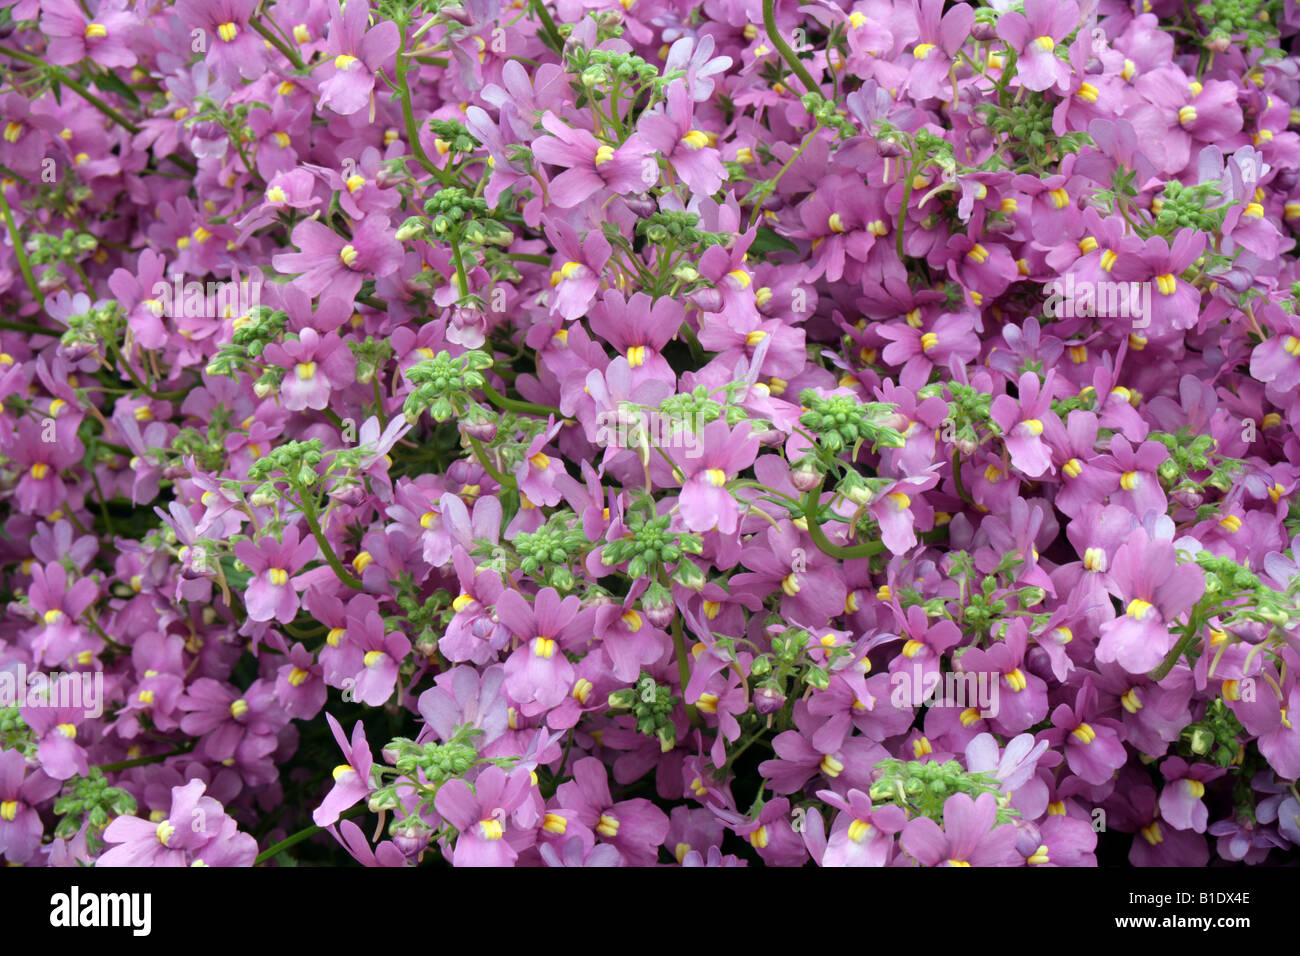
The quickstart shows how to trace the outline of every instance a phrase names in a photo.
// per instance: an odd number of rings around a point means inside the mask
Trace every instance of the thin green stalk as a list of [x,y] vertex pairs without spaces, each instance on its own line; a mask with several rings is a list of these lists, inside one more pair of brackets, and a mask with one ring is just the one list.
[[913,180],[915,176],[915,166],[909,162],[905,174],[905,183],[896,231],[896,251],[900,260],[905,259],[904,246],[904,240],[907,211],[913,189]]
[[488,400],[503,410],[522,414],[553,415],[558,417],[562,415],[559,409],[554,407],[505,397],[500,394],[485,381],[481,388]]
[[807,93],[820,93],[820,88],[791,48],[777,30],[774,11],[775,5],[775,0],[763,0],[763,20],[765,30],[773,45],[799,78]]
[[409,67],[406,58],[406,41],[404,25],[400,25],[402,38],[395,62],[395,81],[406,134],[413,155],[428,172],[445,182],[445,173],[431,161],[420,142],[412,107],[410,90],[405,76]]
[[562,54],[564,46],[564,41],[554,21],[545,7],[544,0],[531,0],[531,6],[541,23],[541,32],[543,36],[543,42],[557,54]]
[[[28,256],[21,240],[10,208],[4,194],[4,190],[0,187],[0,209],[26,284],[31,294],[40,305],[44,307],[44,297],[35,279]],[[23,324],[4,322],[0,326],[16,331],[35,330],[32,334],[51,334],[33,326],[27,326]]]
[[308,494],[302,493],[301,498],[300,509],[307,523],[308,527],[320,546],[327,562],[341,582],[354,590],[360,591],[364,590],[363,583],[346,570],[325,537],[318,521],[315,507]]
[[193,746],[192,742],[191,744],[169,753],[149,756],[105,764],[98,765],[98,769],[104,773],[111,773],[164,761],[175,756],[181,756],[190,752]]
[[[60,83],[70,88],[103,114],[134,135],[140,132],[140,127],[128,120],[106,103],[91,93],[81,84],[64,73],[59,78]],[[27,53],[6,48],[0,48],[0,52],[14,59],[43,68],[49,67],[46,61]]]
[[[675,655],[677,660],[678,674],[684,700],[690,676],[688,657],[685,645],[680,614],[676,615],[673,620],[671,629]],[[703,720],[700,715],[697,707],[691,704],[685,704],[686,711],[691,727],[703,727]]]
[[[269,848],[257,856],[253,865],[258,866],[271,860],[280,853],[302,841],[325,830],[326,828],[314,825],[297,832]],[[363,804],[355,806],[339,815],[339,820],[349,819],[360,815],[366,811],[366,806]]]
[[284,56],[292,64],[295,69],[300,71],[305,69],[305,65],[296,52],[289,47],[260,21],[258,17],[249,17],[249,25],[260,35]]
[[1194,615],[1190,623],[1188,632],[1177,641],[1167,654],[1160,664],[1147,675],[1151,681],[1158,682],[1168,675],[1177,662],[1186,652],[1197,638],[1200,624],[1199,618]]
[[817,488],[806,493],[802,502],[805,519],[810,537],[819,549],[830,556],[845,560],[870,557],[880,553],[885,549],[882,542],[867,542],[860,545],[848,547],[836,545],[828,539],[822,530],[818,520],[819,502],[821,491],[820,484]]
[[479,440],[471,435],[466,435],[476,458],[487,473],[502,487],[514,487],[516,483],[513,477],[505,474],[494,466],[486,449]]

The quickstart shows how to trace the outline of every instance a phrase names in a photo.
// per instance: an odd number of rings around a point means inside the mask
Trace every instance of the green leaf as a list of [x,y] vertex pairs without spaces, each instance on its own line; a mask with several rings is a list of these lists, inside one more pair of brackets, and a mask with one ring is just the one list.
[[220,560],[221,565],[228,583],[233,590],[240,591],[245,590],[252,575],[250,571],[236,571],[235,566],[235,558],[231,555],[225,555]]
[[120,77],[108,72],[94,76],[94,83],[100,90],[113,92],[129,100],[134,106],[140,106],[140,101],[138,96]]
[[756,237],[748,250],[755,255],[767,255],[776,251],[797,251],[797,246],[780,236],[770,228],[764,227],[758,227]]

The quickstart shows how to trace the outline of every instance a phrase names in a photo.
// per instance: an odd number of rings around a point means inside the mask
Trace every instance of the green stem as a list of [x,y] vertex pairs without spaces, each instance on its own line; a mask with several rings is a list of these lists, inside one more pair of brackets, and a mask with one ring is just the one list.
[[451,248],[459,295],[462,301],[469,293],[469,288],[467,274],[465,269],[458,239],[454,235],[448,240]]
[[372,376],[372,387],[373,395],[376,406],[376,415],[379,420],[381,431],[386,430],[388,423],[388,417],[385,410],[383,397],[379,383],[379,377],[377,373]]
[[[27,253],[19,236],[13,216],[2,188],[0,188],[0,209],[26,284],[31,294],[40,305],[44,307],[44,297],[35,279]],[[16,331],[35,330],[32,334],[51,334],[34,326],[29,326],[19,323],[3,322],[0,326]]]
[[969,505],[976,506],[974,501],[965,487],[961,474],[961,465],[960,456],[955,446],[952,452],[952,467],[955,486],[959,496]]
[[553,19],[545,7],[544,0],[531,0],[532,9],[541,23],[541,33],[543,37],[543,42],[557,54],[563,54],[564,42]]
[[1190,647],[1197,638],[1200,624],[1199,618],[1195,614],[1189,624],[1188,632],[1178,640],[1158,666],[1147,675],[1151,681],[1158,682],[1168,675],[1177,662]]
[[169,753],[137,758],[118,762],[98,765],[98,769],[104,773],[117,772],[135,767],[161,762],[175,756],[179,756],[189,753],[193,746],[192,742],[191,744]]
[[431,161],[420,142],[413,112],[409,86],[406,79],[407,70],[405,29],[402,27],[402,39],[395,62],[395,80],[406,134],[413,155],[427,171],[445,182],[444,172]]
[[320,546],[327,562],[341,582],[354,590],[360,591],[364,590],[363,583],[346,570],[325,537],[318,521],[315,507],[307,493],[300,492],[300,509],[307,523],[308,527]]
[[[326,828],[314,825],[297,832],[269,848],[256,858],[253,865],[258,866],[271,860],[280,853],[302,841],[325,830]],[[339,819],[349,819],[361,815],[366,809],[365,805],[357,805],[339,815]]]
[[552,415],[559,417],[562,415],[559,409],[551,406],[543,405],[522,400],[511,399],[501,395],[485,381],[481,388],[488,400],[501,409],[521,414]]
[[909,162],[905,172],[905,183],[896,231],[896,251],[900,260],[905,260],[904,245],[904,239],[907,211],[913,189],[912,185],[915,174],[915,166]]
[[720,774],[724,777],[734,764],[737,759],[753,744],[765,735],[767,731],[767,727],[759,727],[761,728],[744,740],[737,749],[734,750],[728,755],[723,767],[719,769]]
[[808,93],[820,93],[820,88],[791,48],[780,35],[776,27],[774,10],[775,6],[775,0],[764,0],[762,5],[764,28],[774,46],[798,77]]
[[249,17],[249,25],[260,35],[276,49],[293,65],[294,69],[300,71],[305,69],[304,63],[294,50],[289,47],[260,21],[258,17]]
[[487,473],[502,487],[515,487],[516,483],[513,477],[505,474],[496,468],[492,463],[487,450],[477,438],[467,434],[466,436],[477,459]]
[[[107,117],[134,135],[140,133],[140,127],[128,120],[106,103],[91,93],[81,84],[67,75],[65,71],[60,71],[59,82],[67,86]],[[0,48],[0,52],[12,58],[44,69],[50,66],[43,60],[31,54],[6,48]]]
[[[674,617],[671,630],[681,689],[684,701],[690,677],[688,658],[684,640],[680,614]],[[697,708],[691,704],[685,704],[687,716],[692,727],[703,727],[703,720]]]
[[805,494],[802,503],[805,519],[810,536],[817,548],[830,556],[845,560],[869,557],[880,553],[885,549],[882,542],[867,542],[860,545],[847,547],[834,544],[825,535],[818,520],[819,504],[821,485]]

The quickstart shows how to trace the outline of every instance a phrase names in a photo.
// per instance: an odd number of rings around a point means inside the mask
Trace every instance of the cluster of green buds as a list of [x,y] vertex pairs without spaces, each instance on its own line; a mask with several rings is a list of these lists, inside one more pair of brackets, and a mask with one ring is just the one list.
[[66,279],[60,266],[72,264],[98,249],[98,239],[91,234],[67,228],[58,236],[37,232],[25,241],[25,246],[39,287],[45,290],[54,289],[65,283]]
[[491,218],[487,201],[459,186],[445,186],[424,203],[424,216],[409,217],[397,231],[396,237],[400,242],[419,238],[433,241],[466,239],[479,243],[509,244],[514,234]]
[[1229,207],[1221,203],[1223,193],[1219,183],[1207,182],[1186,187],[1177,180],[1171,180],[1160,195],[1152,200],[1152,210],[1155,215],[1154,232],[1167,238],[1186,228],[1213,234],[1220,230]]
[[[288,324],[288,314],[281,310],[273,310],[266,305],[253,306],[244,320],[237,322],[230,343],[221,347],[205,371],[210,375],[223,375],[236,378],[241,371],[251,366],[254,361],[261,357],[266,347],[280,338]],[[278,385],[278,377],[274,384]]]
[[376,765],[374,772],[381,777],[397,777],[392,783],[382,783],[371,795],[368,808],[375,812],[400,809],[399,791],[408,792],[413,784],[419,797],[420,811],[432,811],[434,799],[439,788],[447,781],[462,777],[478,764],[491,763],[508,770],[512,768],[519,758],[481,758],[474,741],[485,732],[470,723],[457,727],[450,739],[441,743],[433,742],[418,744],[407,738],[395,738],[386,745],[381,754],[389,766]]
[[800,102],[819,125],[837,130],[841,137],[847,138],[859,134],[859,130],[843,109],[818,91],[811,91],[800,97]]
[[959,382],[953,381],[924,386],[918,393],[919,398],[941,397],[948,401],[949,411],[940,430],[940,439],[950,444],[963,455],[970,456],[982,443],[986,435],[1000,436],[1001,430],[991,416],[992,396]]
[[701,555],[703,547],[700,536],[687,532],[671,532],[671,515],[656,515],[647,519],[638,509],[628,513],[626,527],[627,533],[622,537],[603,546],[601,557],[605,564],[612,567],[628,562],[628,575],[635,579],[650,575],[660,566],[681,562],[684,566],[691,563],[681,560],[686,553]]
[[433,358],[424,360],[407,370],[406,376],[416,387],[406,398],[403,409],[406,420],[412,424],[417,423],[422,413],[427,411],[436,422],[444,422],[460,414],[471,403],[470,392],[483,386],[486,380],[481,372],[493,365],[491,356],[481,351],[470,351],[453,358],[448,351],[441,351]]
[[966,771],[958,761],[930,762],[887,759],[875,765],[876,780],[871,785],[869,795],[873,804],[894,803],[906,811],[910,817],[926,817],[942,824],[944,805],[949,797],[961,793],[974,799],[985,793],[995,794],[998,802],[997,823],[1002,824],[1010,823],[1018,814],[1001,791],[999,782],[992,773]]
[[107,301],[95,304],[85,312],[69,315],[65,320],[66,330],[61,337],[63,347],[79,357],[96,352],[102,343],[115,339],[120,325],[120,311],[116,301]]
[[1059,419],[1065,420],[1071,411],[1080,410],[1090,411],[1096,407],[1097,401],[1095,392],[1090,389],[1082,393],[1065,398],[1052,400],[1052,409]]
[[398,631],[414,636],[412,642],[417,651],[431,657],[436,652],[438,636],[444,632],[454,614],[448,593],[441,589],[426,597],[421,596],[420,589],[409,572],[400,571],[395,582],[396,602],[404,615],[385,619],[386,631]]
[[800,423],[814,435],[820,448],[832,458],[848,448],[855,455],[863,444],[870,443],[874,451],[878,446],[901,448],[906,444],[903,435],[891,427],[882,424],[881,420],[893,414],[897,406],[886,403],[862,403],[855,396],[838,394],[822,397],[814,389],[805,389],[800,395],[800,403],[809,410],[800,416]]
[[449,779],[462,776],[474,766],[478,759],[478,752],[473,743],[473,738],[484,732],[469,725],[459,727],[450,741],[442,743],[431,741],[420,745],[407,738],[395,738],[388,743],[383,752],[386,759],[401,776],[416,779],[418,774],[425,781],[435,785]]
[[[1017,160],[1022,159],[1031,167],[1044,167],[1054,162],[1066,153],[1077,152],[1080,147],[1091,141],[1087,134],[1071,132],[1058,136],[1053,131],[1054,100],[1042,93],[1032,92],[1012,103],[989,103],[978,108],[984,113],[987,126],[1002,136],[1004,145]],[[1064,43],[1057,45],[1055,53],[1060,57],[1068,48]],[[996,153],[993,161],[984,165],[991,166],[1001,165]]]
[[1008,603],[1005,597],[993,598],[999,585],[994,575],[986,575],[981,582],[979,590],[973,592],[967,596],[967,602],[963,612],[963,621],[970,627],[982,632],[996,619],[1008,611]]
[[1244,757],[1244,749],[1241,740],[1245,733],[1243,725],[1239,722],[1222,697],[1217,697],[1209,703],[1201,720],[1192,723],[1183,728],[1179,736],[1179,750],[1190,759],[1205,758],[1223,768],[1241,763]]
[[201,93],[195,96],[195,106],[183,121],[188,130],[201,123],[213,123],[223,130],[236,150],[243,150],[245,146],[255,142],[257,135],[248,122],[252,110],[256,108],[265,108],[263,104],[250,102],[238,103],[230,103],[206,94]]
[[356,359],[355,374],[356,381],[362,384],[370,384],[385,367],[393,354],[393,348],[389,339],[377,340],[369,334],[363,342],[352,342],[348,343]]
[[669,396],[662,401],[659,407],[664,416],[671,421],[688,423],[697,434],[707,424],[724,417],[727,411],[727,406],[712,397],[708,388],[703,385],[697,385],[691,392]]
[[661,210],[638,220],[635,227],[636,233],[657,245],[672,245],[679,248],[698,248],[702,250],[714,245],[723,245],[732,237],[727,233],[702,231],[698,227],[699,215],[682,210]]
[[[770,616],[766,623],[770,634],[771,654],[759,654],[750,665],[750,675],[762,682],[760,686],[784,700],[791,687],[825,690],[829,686],[831,674],[853,655],[852,646],[845,644],[831,644],[815,641],[812,634],[802,627],[785,625],[778,617]],[[723,647],[731,647],[731,640],[715,635]],[[815,650],[821,655],[821,660],[816,659],[811,652]]]
[[62,839],[72,839],[85,825],[87,845],[92,854],[104,849],[103,832],[113,817],[136,814],[137,802],[126,790],[110,786],[100,769],[92,766],[86,776],[75,777],[64,784],[64,794],[57,799],[53,808],[54,814],[63,818],[55,826],[55,837]]
[[1136,182],[1136,172],[1122,165],[1118,165],[1112,173],[1110,188],[1094,193],[1093,199],[1100,209],[1108,213],[1115,211],[1125,201],[1135,198],[1138,194]]
[[1225,625],[1240,620],[1251,620],[1271,625],[1275,628],[1289,628],[1293,619],[1300,617],[1295,592],[1300,582],[1293,582],[1290,591],[1278,591],[1266,585],[1249,569],[1238,564],[1228,557],[1201,550],[1196,556],[1196,563],[1205,572],[1206,592],[1198,604],[1207,616],[1219,610],[1232,611],[1232,616],[1222,621]]
[[[1196,501],[1209,488],[1223,492],[1230,490],[1233,484],[1233,475],[1245,465],[1241,460],[1212,456],[1218,442],[1210,435],[1192,435],[1190,427],[1183,427],[1175,434],[1154,431],[1149,434],[1149,439],[1159,442],[1169,451],[1170,457],[1158,467],[1158,476],[1171,494],[1197,496],[1189,500]],[[1209,476],[1194,477],[1209,471]]]
[[566,509],[552,514],[544,525],[534,533],[520,533],[512,542],[520,557],[520,569],[540,582],[563,592],[571,590],[576,583],[570,566],[582,557],[591,545],[572,511]]
[[32,731],[21,717],[19,707],[15,705],[0,707],[0,749],[18,751],[26,757],[34,756],[38,747]]
[[644,86],[663,81],[659,69],[638,55],[609,49],[590,49],[574,44],[564,51],[568,72],[578,76],[583,86],[598,95],[616,82],[626,86]]
[[429,121],[428,126],[435,136],[435,147],[440,154],[470,154],[481,145],[464,124],[454,120],[433,119]]
[[155,450],[165,464],[181,465],[186,457],[193,457],[202,470],[212,472],[220,471],[229,462],[229,454],[225,446],[225,439],[232,432],[231,410],[223,405],[217,405],[213,409],[205,429],[186,425],[170,440],[168,448]]
[[1226,52],[1232,48],[1261,49],[1269,46],[1269,41],[1279,35],[1273,19],[1280,11],[1280,5],[1269,0],[1202,0],[1193,10],[1205,26],[1196,32],[1206,50],[1218,53]]
[[613,711],[630,711],[636,722],[636,730],[647,737],[658,737],[663,752],[671,751],[676,744],[676,731],[671,717],[678,699],[667,685],[658,685],[653,677],[643,672],[634,687],[617,690],[609,695],[608,706]]
[[312,439],[307,441],[290,441],[273,449],[250,465],[247,474],[249,481],[270,482],[276,475],[281,476],[292,485],[301,488],[309,488],[316,484],[321,476],[317,469],[324,458],[322,439]]

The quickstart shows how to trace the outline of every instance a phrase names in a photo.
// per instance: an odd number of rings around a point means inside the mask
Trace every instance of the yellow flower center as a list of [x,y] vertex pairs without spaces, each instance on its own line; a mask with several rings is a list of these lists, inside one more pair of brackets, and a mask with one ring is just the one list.
[[1137,620],[1142,620],[1148,613],[1153,608],[1153,604],[1141,598],[1134,598],[1128,604],[1126,610],[1127,615]]
[[697,150],[710,144],[710,138],[708,134],[699,130],[691,130],[682,138],[682,142],[692,150]]

